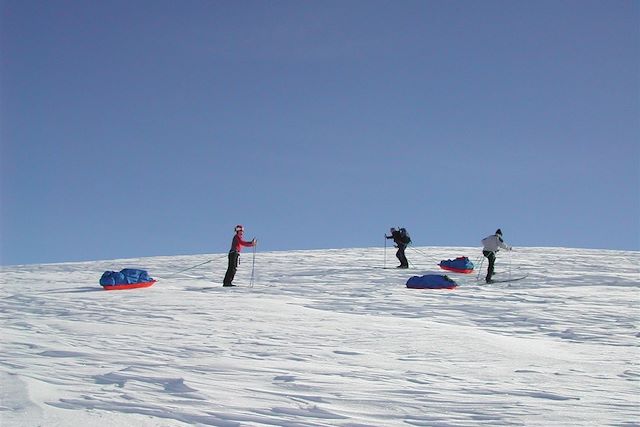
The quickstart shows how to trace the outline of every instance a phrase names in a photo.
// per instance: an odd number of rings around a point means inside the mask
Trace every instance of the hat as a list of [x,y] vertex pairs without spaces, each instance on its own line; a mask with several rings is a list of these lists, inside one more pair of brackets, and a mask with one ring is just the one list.
[[498,235],[502,236],[502,232],[501,229],[497,229],[495,233],[497,235]]
[[243,231],[244,231],[244,229],[242,225],[236,225],[235,230],[236,232]]

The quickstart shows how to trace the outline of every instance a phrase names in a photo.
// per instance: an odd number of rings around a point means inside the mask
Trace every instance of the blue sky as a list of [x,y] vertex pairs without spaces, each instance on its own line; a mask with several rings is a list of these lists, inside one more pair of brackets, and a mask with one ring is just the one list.
[[636,1],[381,1],[377,0],[299,1],[111,0],[107,2],[2,0],[0,35],[1,261],[4,265],[221,252],[228,250],[235,223],[245,224],[248,236],[260,239],[259,250],[278,250],[382,246],[389,226],[407,226],[417,246],[478,246],[480,240],[500,226],[513,246],[553,246],[640,250],[640,3]]

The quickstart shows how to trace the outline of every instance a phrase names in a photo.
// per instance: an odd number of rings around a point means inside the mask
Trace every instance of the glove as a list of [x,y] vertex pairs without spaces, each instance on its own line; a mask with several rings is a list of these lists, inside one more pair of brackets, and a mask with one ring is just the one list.
[[512,245],[511,247],[510,245],[508,248],[508,251],[512,251],[513,249]]
[[252,242],[254,246],[257,245],[257,240],[255,237],[252,241]]

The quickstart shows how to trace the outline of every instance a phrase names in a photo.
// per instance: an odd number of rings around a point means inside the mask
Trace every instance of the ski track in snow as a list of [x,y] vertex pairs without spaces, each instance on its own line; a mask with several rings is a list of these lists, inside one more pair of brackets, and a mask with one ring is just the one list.
[[[438,269],[438,261],[466,254],[479,267],[478,248],[409,248],[407,254],[414,267],[409,270],[383,269],[383,248],[257,253],[254,288],[249,287],[252,253],[243,253],[234,289],[219,286],[227,264],[224,254],[3,267],[0,271],[0,311],[2,318],[2,351],[0,355],[0,425],[4,426],[82,426],[92,423],[116,426],[454,426],[583,425],[640,426],[639,318],[640,256],[638,252],[551,248],[519,248],[511,253],[500,253],[497,262],[498,277],[530,273],[526,280],[490,285],[477,282],[475,272],[466,276]],[[97,283],[103,271],[129,267],[146,269],[159,282],[151,288],[106,292]],[[413,290],[403,285],[411,275],[447,274],[461,285],[455,290]],[[179,274],[175,272],[211,259],[215,261]],[[387,250],[387,267],[395,266],[394,251]]]

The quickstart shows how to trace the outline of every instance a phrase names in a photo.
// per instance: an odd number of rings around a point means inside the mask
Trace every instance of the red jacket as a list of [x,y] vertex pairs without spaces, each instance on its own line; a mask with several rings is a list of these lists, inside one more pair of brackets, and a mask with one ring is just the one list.
[[231,247],[230,252],[241,252],[241,247],[243,246],[247,247],[251,247],[255,245],[254,242],[250,241],[245,241],[241,238],[242,233],[236,233],[236,234],[233,238]]

